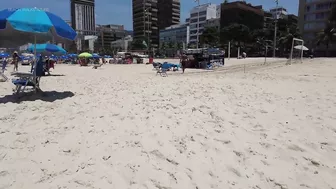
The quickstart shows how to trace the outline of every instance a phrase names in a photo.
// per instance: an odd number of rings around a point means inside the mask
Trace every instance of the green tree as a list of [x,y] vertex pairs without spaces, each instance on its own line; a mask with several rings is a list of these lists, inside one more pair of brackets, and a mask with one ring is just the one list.
[[178,42],[177,45],[177,49],[179,50],[183,49],[183,43],[182,42]]
[[292,44],[293,38],[301,38],[301,35],[299,29],[295,26],[293,26],[288,28],[284,31],[281,31],[280,33],[280,37],[277,42],[278,42],[278,46],[280,47],[281,51],[282,54],[287,53],[289,53],[292,47]]
[[252,49],[253,47],[254,51],[258,53],[258,55],[265,55],[265,50],[266,46],[268,48],[272,46],[273,44],[272,38],[270,36],[270,31],[266,29],[260,29],[252,32]]
[[169,49],[175,48],[174,47],[174,43],[172,42],[168,42],[167,46],[168,48]]
[[222,40],[222,43],[225,43],[229,41],[232,41],[237,43],[238,47],[241,47],[241,43],[245,43],[249,42],[250,38],[250,30],[246,25],[234,23],[226,27],[222,28],[220,35]]
[[225,4],[230,2],[228,0],[224,0],[223,3]]
[[146,39],[144,38],[141,38],[133,40],[131,45],[133,50],[143,50],[147,49],[147,44],[148,44]]
[[210,28],[206,28],[200,37],[200,41],[201,45],[207,45],[211,47],[215,47],[218,46],[219,40],[219,34],[218,30],[214,27],[208,27]]
[[325,29],[317,34],[317,45],[319,45],[324,44],[326,47],[326,56],[329,56],[329,48],[330,44],[334,41],[336,41],[336,33],[335,28],[334,28],[332,23],[328,22],[328,23]]

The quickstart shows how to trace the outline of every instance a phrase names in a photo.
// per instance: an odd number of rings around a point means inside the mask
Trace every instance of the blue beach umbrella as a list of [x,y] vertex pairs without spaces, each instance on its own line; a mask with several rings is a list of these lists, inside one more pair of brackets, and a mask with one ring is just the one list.
[[34,52],[35,48],[36,49],[36,53],[40,53],[45,55],[47,54],[51,55],[49,54],[66,54],[66,52],[62,47],[52,44],[38,44],[34,45],[30,45],[27,50],[27,51],[32,52]]
[[0,11],[0,47],[3,46],[7,47],[24,45],[25,44],[34,42],[35,44],[47,41],[53,39],[60,42],[70,40],[74,40],[77,35],[75,31],[62,19],[54,14],[45,11],[37,8],[21,8],[19,9],[7,9]]
[[71,58],[75,58],[79,56],[76,54],[69,54],[67,55]]
[[101,56],[95,53],[91,55],[93,56],[91,57],[96,58],[101,58]]
[[7,53],[0,53],[0,58],[5,58],[11,56]]

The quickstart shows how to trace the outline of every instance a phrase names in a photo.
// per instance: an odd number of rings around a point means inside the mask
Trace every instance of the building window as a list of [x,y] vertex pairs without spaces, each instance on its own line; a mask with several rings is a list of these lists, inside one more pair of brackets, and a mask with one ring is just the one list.
[[316,13],[315,17],[316,15],[316,19],[324,19],[328,17],[328,14],[324,12],[320,12],[322,13]]
[[310,21],[315,19],[315,15],[313,14],[306,14],[304,17],[305,22],[306,21]]
[[201,11],[198,13],[199,12],[195,13],[193,13],[189,16],[192,17],[197,17],[199,16],[197,15],[202,16],[206,15],[206,11]]
[[199,19],[200,23],[201,21],[205,21],[206,19],[206,17],[200,17]]

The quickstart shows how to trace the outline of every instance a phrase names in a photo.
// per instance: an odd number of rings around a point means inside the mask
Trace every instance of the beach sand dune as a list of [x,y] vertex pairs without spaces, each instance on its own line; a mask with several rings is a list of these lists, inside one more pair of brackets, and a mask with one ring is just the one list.
[[16,99],[11,94],[11,82],[1,83],[0,96],[0,188],[33,188],[37,189],[54,188],[97,188],[168,189],[251,188],[256,189],[273,188],[277,189],[304,188],[330,189],[336,187],[336,88],[335,59],[316,59],[288,66],[280,64],[255,67],[246,71],[229,69],[213,71],[186,70],[186,74],[176,73],[168,73],[168,77],[156,76],[150,65],[105,65],[98,69],[66,65],[57,65],[51,76],[41,78],[41,87],[46,93]]

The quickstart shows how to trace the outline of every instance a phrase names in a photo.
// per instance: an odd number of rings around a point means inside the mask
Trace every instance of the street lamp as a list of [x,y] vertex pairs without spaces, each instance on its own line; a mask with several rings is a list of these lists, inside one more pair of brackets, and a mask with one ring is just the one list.
[[275,0],[276,6],[275,19],[274,24],[275,22],[274,38],[273,43],[273,58],[275,58],[276,54],[276,45],[277,31],[277,27],[278,11],[278,0]]

